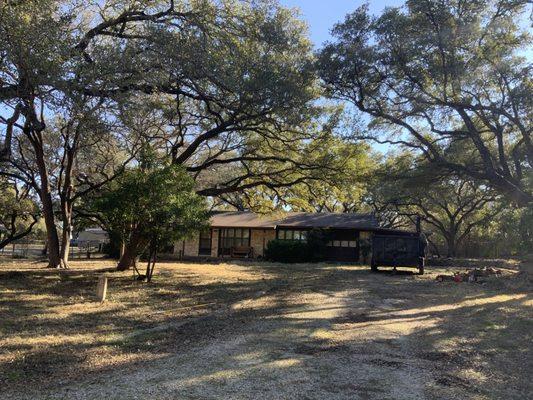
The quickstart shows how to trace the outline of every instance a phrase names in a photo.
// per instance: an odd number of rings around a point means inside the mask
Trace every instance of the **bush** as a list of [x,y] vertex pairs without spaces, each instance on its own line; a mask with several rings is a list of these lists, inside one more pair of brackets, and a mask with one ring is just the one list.
[[326,259],[326,244],[330,239],[328,232],[324,230],[320,229],[314,229],[309,231],[307,235],[307,243],[311,253],[312,259],[309,261],[316,261],[314,262],[322,261]]
[[327,231],[319,229],[315,229],[308,232],[306,242],[287,240],[274,240],[269,242],[265,251],[265,258],[272,261],[292,263],[305,262],[317,262],[325,259],[326,249],[326,244],[329,240]]
[[269,241],[265,250],[265,258],[271,261],[293,263],[308,262],[313,260],[313,254],[308,243],[299,241],[289,240],[276,240]]

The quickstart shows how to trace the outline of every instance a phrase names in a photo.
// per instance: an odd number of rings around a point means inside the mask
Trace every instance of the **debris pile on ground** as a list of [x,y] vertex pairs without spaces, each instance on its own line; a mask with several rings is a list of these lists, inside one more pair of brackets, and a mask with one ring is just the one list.
[[495,268],[516,269],[520,263],[519,259],[512,258],[506,259],[494,259],[490,258],[484,259],[460,258],[449,258],[443,257],[437,258],[439,257],[428,257],[426,262],[429,267],[443,267],[466,268],[470,269],[479,268],[491,267]]
[[437,275],[436,280],[440,282],[444,281],[465,282],[476,282],[480,281],[480,278],[484,278],[494,276],[498,277],[502,275],[502,271],[501,270],[489,267],[483,268],[478,268],[466,271],[467,272],[458,272],[452,275]]

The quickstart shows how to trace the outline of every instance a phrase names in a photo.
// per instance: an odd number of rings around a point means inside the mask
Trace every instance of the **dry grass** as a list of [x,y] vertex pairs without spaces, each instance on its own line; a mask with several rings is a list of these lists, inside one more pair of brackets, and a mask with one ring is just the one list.
[[[433,269],[426,275],[371,273],[364,267],[321,264],[297,265],[274,265],[263,263],[222,264],[160,263],[153,284],[134,282],[130,272],[111,272],[111,261],[74,262],[70,271],[46,270],[43,264],[0,259],[0,380],[2,399],[95,398],[101,396],[111,399],[148,398],[207,398],[412,399],[524,399],[533,391],[530,383],[533,304],[530,279],[512,269],[484,284],[436,283],[433,278],[445,269]],[[109,276],[108,301],[99,305],[94,298],[97,277],[104,272]]]

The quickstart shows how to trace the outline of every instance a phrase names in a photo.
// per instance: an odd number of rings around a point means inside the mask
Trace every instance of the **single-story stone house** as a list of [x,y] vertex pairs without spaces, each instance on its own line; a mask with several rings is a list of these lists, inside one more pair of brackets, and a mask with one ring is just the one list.
[[200,233],[189,239],[176,243],[174,247],[174,254],[185,257],[239,257],[262,258],[268,242],[274,239],[287,240],[300,240],[305,241],[308,232],[314,229],[322,229],[327,231],[329,239],[326,252],[328,260],[356,262],[360,260],[360,240],[369,239],[373,231],[380,230],[374,214],[339,213],[317,213],[295,212],[285,213],[281,216],[266,216],[250,212],[217,212],[211,217],[209,229]]

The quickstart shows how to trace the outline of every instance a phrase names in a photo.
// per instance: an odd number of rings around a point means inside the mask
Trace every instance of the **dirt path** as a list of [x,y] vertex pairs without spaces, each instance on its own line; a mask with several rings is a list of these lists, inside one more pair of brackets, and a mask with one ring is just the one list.
[[141,345],[135,340],[131,346],[142,352],[152,345],[160,347],[163,342],[168,351],[159,351],[149,360],[131,362],[113,370],[94,371],[75,380],[51,384],[36,391],[6,393],[6,398],[63,399],[275,399],[526,399],[533,389],[528,376],[531,369],[532,300],[530,283],[512,274],[483,285],[473,284],[436,283],[433,279],[438,270],[423,277],[411,275],[372,274],[360,267],[319,266],[242,266],[228,265],[220,267],[183,265],[177,267],[182,276],[193,274],[204,293],[209,287],[210,297],[218,306],[201,315],[156,324],[136,331],[134,336],[143,338]]

